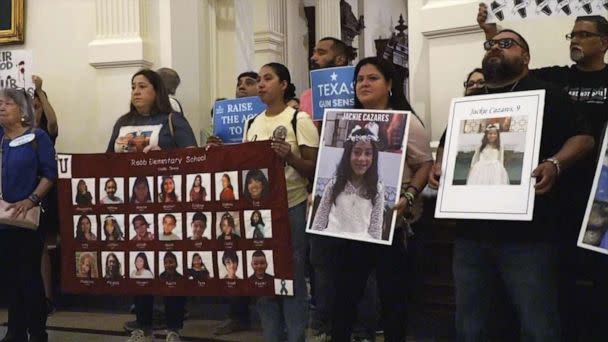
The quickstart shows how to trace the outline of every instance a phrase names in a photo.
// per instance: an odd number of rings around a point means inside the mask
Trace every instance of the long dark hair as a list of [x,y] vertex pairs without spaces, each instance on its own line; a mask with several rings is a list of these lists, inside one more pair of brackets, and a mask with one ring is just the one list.
[[290,73],[288,69],[285,65],[274,62],[266,64],[262,67],[268,67],[272,69],[277,76],[280,82],[285,81],[287,82],[287,86],[283,94],[283,99],[285,103],[290,99],[296,97],[295,90],[295,85],[291,82],[291,78]]
[[130,200],[131,203],[135,203],[136,196],[135,195],[135,189],[138,184],[146,184],[148,191],[146,199],[146,202],[150,202],[152,201],[150,191],[150,187],[148,181],[148,179],[144,176],[137,176],[135,180],[133,185],[132,192]]
[[253,169],[248,171],[245,177],[245,186],[243,190],[243,194],[246,199],[251,199],[251,195],[249,191],[248,186],[251,181],[258,181],[262,183],[262,192],[261,197],[264,198],[268,195],[269,189],[269,183],[267,178],[263,172],[259,169]]
[[265,224],[262,217],[261,212],[258,210],[254,210],[251,215],[250,220],[251,226],[255,226],[256,224],[256,222],[254,222],[254,216],[257,212],[259,218],[259,222],[258,220],[257,224],[262,224],[260,225],[265,226]]
[[[167,91],[161,78],[155,71],[148,69],[141,69],[132,76],[131,81],[133,83],[134,78],[140,75],[144,76],[151,84],[156,93],[155,100],[151,107],[149,115],[168,114],[173,112]],[[117,126],[124,126],[132,124],[139,114],[131,101],[129,112],[120,117],[117,122]]]
[[143,268],[147,270],[151,271],[146,254],[143,252],[139,252],[136,256],[136,257],[134,261],[134,265],[137,259],[138,258],[142,258],[144,262],[144,264]]
[[[75,239],[78,241],[86,241],[85,233],[82,229],[82,220],[87,219],[91,225],[91,231],[92,229],[92,223],[90,219],[87,215],[81,215],[78,220],[76,228],[76,235]],[[93,233],[92,230],[91,233]]]
[[500,133],[499,128],[493,125],[489,125],[485,130],[484,135],[482,139],[482,141],[479,152],[481,153],[484,149],[489,143],[487,136],[488,132],[492,129],[495,129],[497,133],[497,139],[495,145],[495,146],[499,151],[501,147],[500,142]]
[[[175,182],[172,176],[163,176],[160,188],[159,200],[161,203],[170,202],[176,202],[178,201],[175,188]],[[164,182],[169,180],[172,181],[174,185],[174,187],[173,191],[174,192],[166,193],[164,189]]]
[[[117,220],[112,216],[108,216],[104,219],[104,223],[103,228],[106,239],[107,240],[111,237],[116,241],[120,240],[124,238],[124,233],[123,233]],[[109,219],[110,223],[113,227],[114,228],[111,234],[106,230],[106,225]]]
[[[336,178],[331,197],[331,202],[335,204],[335,202],[338,196],[344,189],[348,180],[349,180],[352,175],[352,170],[350,161],[352,150],[357,141],[349,140],[344,143],[344,151],[336,171]],[[378,153],[379,155],[377,144],[375,141],[369,140],[373,149],[373,159],[370,167],[363,176],[363,182],[365,191],[362,195],[366,198],[371,200],[374,205],[375,203],[375,199],[378,193],[378,182],[379,178],[378,173]],[[366,128],[361,128],[351,134],[352,137],[363,136],[371,136],[372,134],[370,130]]]
[[[378,59],[377,57],[370,57],[362,59],[358,62],[355,68],[353,81],[356,89],[357,77],[362,67],[369,64],[374,66],[383,76],[387,83],[388,82],[393,81],[393,88],[396,88],[393,80],[394,70],[392,63],[382,59]],[[393,91],[391,95],[389,95],[389,101],[388,101],[390,108],[397,110],[404,110],[414,112],[411,106],[407,100],[404,94],[398,91]],[[355,94],[355,100],[354,109],[364,109],[363,105]]]

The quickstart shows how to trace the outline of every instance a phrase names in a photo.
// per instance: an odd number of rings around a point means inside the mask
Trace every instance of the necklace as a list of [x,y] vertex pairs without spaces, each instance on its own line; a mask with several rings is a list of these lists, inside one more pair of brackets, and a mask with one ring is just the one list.
[[[512,92],[519,83],[520,80],[517,80],[513,85],[508,92]],[[489,87],[485,86],[485,93],[487,94],[489,93],[488,88]]]

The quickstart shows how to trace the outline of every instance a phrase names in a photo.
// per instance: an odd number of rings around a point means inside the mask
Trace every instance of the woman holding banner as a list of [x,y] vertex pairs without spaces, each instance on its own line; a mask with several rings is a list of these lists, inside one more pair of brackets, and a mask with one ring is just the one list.
[[[314,175],[319,142],[319,136],[309,114],[297,111],[286,104],[287,100],[295,96],[295,87],[292,83],[289,71],[284,65],[277,63],[268,63],[261,68],[259,74],[258,93],[262,101],[267,105],[267,109],[245,125],[244,141],[263,140],[272,139],[272,149],[286,162],[285,173],[289,211],[289,218],[293,248],[295,272],[293,297],[260,297],[257,305],[262,324],[265,341],[280,341],[285,327],[288,341],[303,341],[308,320],[307,290],[305,280],[306,264],[305,260],[307,242],[305,234],[305,220],[308,179]],[[295,115],[295,128],[291,125]],[[280,131],[287,134],[274,134]]]
[[[404,227],[396,227],[391,247],[350,240],[345,241],[341,250],[340,262],[336,276],[336,286],[334,307],[332,311],[332,341],[348,341],[350,337],[359,299],[362,297],[369,274],[375,269],[377,278],[385,340],[390,341],[404,341],[406,337],[406,300],[408,283],[405,274],[407,269]],[[412,110],[404,95],[398,92],[392,92],[392,83],[393,67],[389,62],[372,57],[361,60],[355,68],[355,108],[379,110]],[[410,120],[403,188],[402,198],[395,208],[402,215],[409,216],[415,198],[426,185],[427,176],[432,164],[432,159],[429,138],[419,119],[415,116]]]
[[[57,177],[57,167],[53,145],[50,138],[43,130],[34,128],[34,112],[30,97],[22,90],[10,89],[0,89],[0,153],[2,200],[8,202],[8,210],[13,210],[12,219],[24,219],[27,212],[39,204],[42,198],[48,193]],[[5,223],[0,223],[0,268],[6,289],[5,296],[8,300],[8,328],[4,341],[47,341],[46,324],[47,309],[45,301],[45,294],[41,272],[41,260],[45,236],[41,231],[22,228]]]
[[[131,102],[129,112],[118,119],[114,127],[107,149],[107,153],[132,151],[133,145],[136,151],[140,151],[141,146],[143,151],[178,148],[197,147],[196,139],[188,122],[182,114],[173,113],[167,92],[159,75],[154,71],[147,69],[142,69],[133,75],[131,82]],[[152,328],[153,296],[135,296],[136,322],[128,322],[124,327],[133,332],[129,341],[152,341]],[[183,326],[185,297],[165,297],[165,308],[168,332],[167,337],[179,338],[178,332]],[[145,132],[149,139],[138,143],[124,140],[134,132]]]

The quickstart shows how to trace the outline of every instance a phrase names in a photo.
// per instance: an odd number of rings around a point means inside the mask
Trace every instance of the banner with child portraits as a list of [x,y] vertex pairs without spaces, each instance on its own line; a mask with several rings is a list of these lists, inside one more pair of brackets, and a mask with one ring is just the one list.
[[405,159],[409,123],[411,112],[387,110],[325,109],[322,135],[313,189],[314,201],[313,209],[309,213],[307,231],[309,233],[387,245],[391,245],[397,217],[396,212],[392,208],[398,202]]
[[270,147],[270,142],[255,142],[243,144],[213,147],[209,149],[184,149],[143,153],[105,154],[63,154],[58,156],[59,178],[58,183],[62,247],[62,289],[70,293],[138,295],[145,294],[196,296],[244,296],[293,295],[293,265],[283,162]]
[[438,192],[435,217],[442,218],[516,220],[528,221],[532,219],[534,204],[534,180],[531,175],[538,163],[544,104],[544,90],[473,96],[453,99],[451,104],[442,163],[442,175]]
[[482,2],[488,6],[488,18],[487,22],[492,23],[499,22],[505,20],[522,20],[530,18],[566,16],[576,17],[581,16],[599,15],[605,17],[608,12],[608,0],[486,0]]

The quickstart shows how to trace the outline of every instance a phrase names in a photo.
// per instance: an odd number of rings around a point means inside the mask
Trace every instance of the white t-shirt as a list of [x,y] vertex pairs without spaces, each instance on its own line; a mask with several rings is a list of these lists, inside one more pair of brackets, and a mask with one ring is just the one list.
[[[296,109],[287,106],[284,111],[277,115],[271,117],[267,116],[265,111],[255,117],[249,128],[245,123],[243,139],[244,142],[270,140],[273,136],[273,132],[277,127],[282,126],[287,129],[287,136],[285,140],[291,145],[292,153],[298,157],[301,157],[299,146],[306,146],[316,148],[319,146],[319,134],[309,114],[301,111],[297,113],[297,138],[291,122]],[[292,166],[288,165],[285,168],[285,173],[287,189],[288,204],[290,208],[299,204],[307,199],[307,192],[306,188],[308,184],[307,178],[302,176]]]

